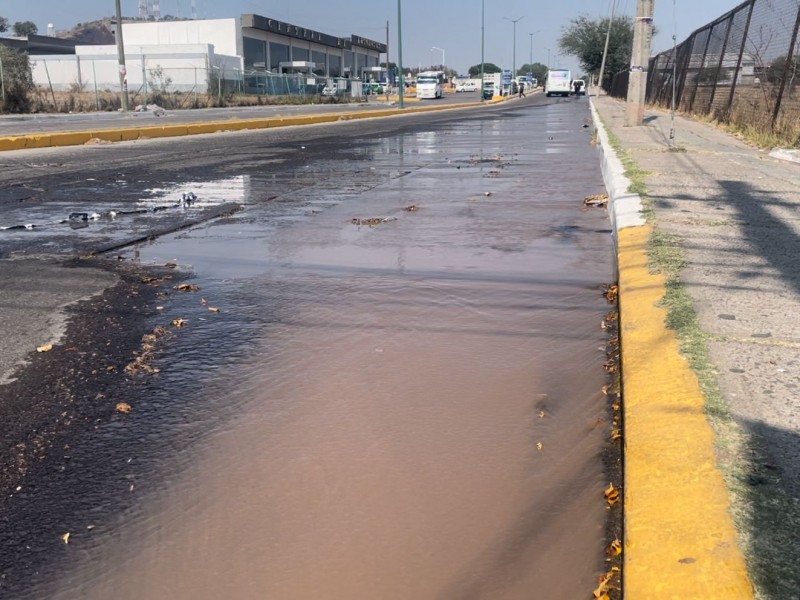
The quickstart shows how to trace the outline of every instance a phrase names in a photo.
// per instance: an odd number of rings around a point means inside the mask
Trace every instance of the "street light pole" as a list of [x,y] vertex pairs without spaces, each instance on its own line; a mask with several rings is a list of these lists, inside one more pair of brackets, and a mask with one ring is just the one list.
[[127,90],[126,69],[122,28],[121,9],[120,0],[116,0],[115,4],[116,14],[116,29],[115,34],[119,67],[119,76],[121,91],[121,107],[123,112],[129,111]]
[[484,102],[484,51],[485,33],[484,29],[485,19],[485,0],[481,0],[481,67],[480,71],[481,77],[481,102]]
[[513,34],[512,73],[512,78],[516,78],[516,23],[524,18],[524,15],[516,19],[512,19],[505,17],[503,18],[510,21],[513,23]]
[[404,75],[402,57],[402,29],[401,6],[401,0],[397,0],[398,26],[398,60],[399,82],[399,105],[401,109],[404,108],[404,98],[405,90]]
[[445,60],[445,49],[441,48],[434,46],[433,45],[432,50],[436,50],[441,52],[442,54],[442,67],[444,67],[446,63]]

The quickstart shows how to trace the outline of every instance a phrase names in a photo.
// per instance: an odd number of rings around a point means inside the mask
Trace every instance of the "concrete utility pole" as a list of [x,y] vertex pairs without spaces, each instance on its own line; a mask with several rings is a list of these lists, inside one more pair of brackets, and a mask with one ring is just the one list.
[[655,0],[637,0],[637,9],[628,89],[626,107],[626,126],[639,126],[643,124],[647,78],[652,38],[652,26]]
[[485,87],[484,78],[485,74],[484,69],[484,63],[485,59],[484,55],[485,47],[485,0],[481,0],[481,68],[480,72],[481,82],[480,95],[481,93],[481,102],[484,102],[484,85]]
[[119,67],[119,77],[121,89],[121,107],[123,112],[129,111],[127,89],[127,77],[125,61],[123,36],[122,29],[122,24],[120,0],[116,0],[116,25],[115,36],[117,48]]

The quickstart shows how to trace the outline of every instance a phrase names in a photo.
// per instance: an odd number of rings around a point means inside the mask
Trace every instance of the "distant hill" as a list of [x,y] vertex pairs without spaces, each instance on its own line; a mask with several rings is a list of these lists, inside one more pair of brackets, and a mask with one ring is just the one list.
[[86,23],[80,23],[72,29],[68,31],[58,32],[57,37],[65,39],[72,39],[87,44],[98,44],[111,45],[115,44],[115,38],[112,32],[111,25],[111,18],[106,18]]

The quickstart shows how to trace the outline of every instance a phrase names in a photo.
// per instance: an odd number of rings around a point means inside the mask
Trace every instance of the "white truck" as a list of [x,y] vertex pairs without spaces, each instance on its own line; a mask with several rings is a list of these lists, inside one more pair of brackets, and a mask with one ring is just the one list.
[[572,79],[570,70],[560,69],[550,70],[547,73],[544,92],[545,91],[547,97],[556,94],[564,96],[569,96],[571,92],[571,85]]

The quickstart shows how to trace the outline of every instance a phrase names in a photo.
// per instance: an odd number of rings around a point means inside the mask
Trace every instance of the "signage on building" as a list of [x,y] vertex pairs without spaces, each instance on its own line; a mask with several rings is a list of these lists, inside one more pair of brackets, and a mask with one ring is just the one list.
[[377,51],[381,53],[386,53],[386,44],[358,36],[352,34],[351,39],[352,45],[370,49]]

